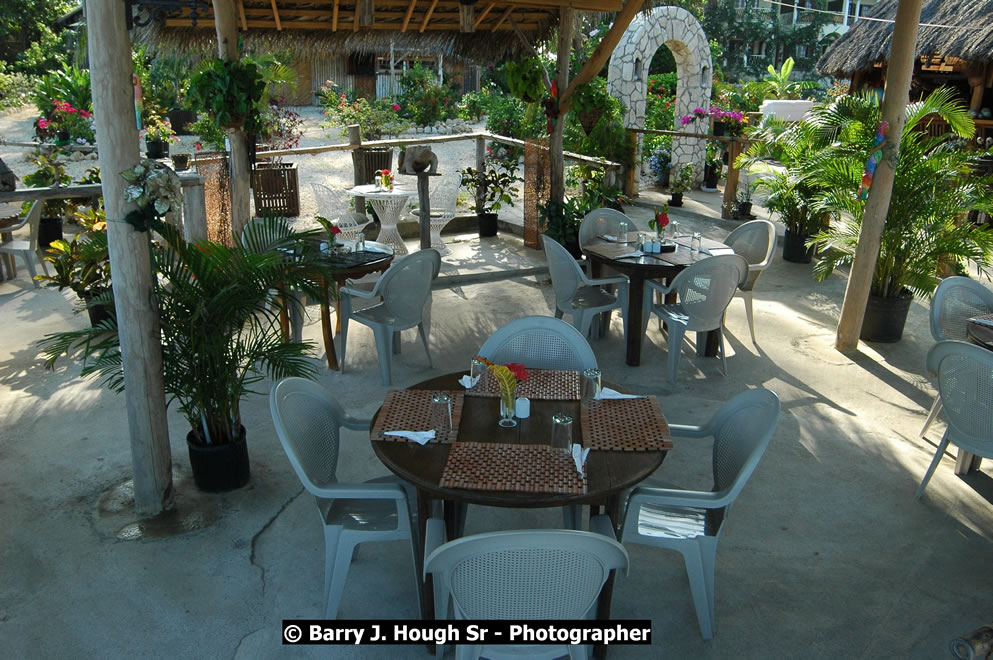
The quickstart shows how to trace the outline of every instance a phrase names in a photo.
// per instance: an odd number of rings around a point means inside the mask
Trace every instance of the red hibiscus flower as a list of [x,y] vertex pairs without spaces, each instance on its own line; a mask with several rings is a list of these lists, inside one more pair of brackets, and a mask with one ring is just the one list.
[[519,382],[526,381],[529,377],[529,373],[522,363],[509,363],[505,365]]
[[341,230],[342,231],[339,227],[335,225],[331,225],[329,230],[331,236],[335,236],[341,234]]

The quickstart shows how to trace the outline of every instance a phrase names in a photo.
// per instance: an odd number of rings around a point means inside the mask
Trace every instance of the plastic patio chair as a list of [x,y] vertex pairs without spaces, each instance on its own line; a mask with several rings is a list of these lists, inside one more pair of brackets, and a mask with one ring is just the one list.
[[[435,621],[449,619],[450,605],[455,619],[578,620],[593,618],[601,591],[612,570],[628,569],[629,560],[626,549],[614,539],[609,519],[598,515],[591,526],[596,531],[541,530],[498,531],[471,536],[444,543],[444,521],[434,518],[428,520],[425,547],[424,575],[433,574],[435,598]],[[567,654],[572,659],[588,658],[586,645],[508,646],[457,645],[455,657],[459,660],[485,658],[557,658]]]
[[[581,222],[578,234],[578,238],[580,249],[585,254],[584,245],[598,236],[604,235],[617,236],[620,222],[627,222],[630,231],[634,231],[636,227],[634,222],[625,214],[617,210],[606,208],[601,208],[593,210],[586,214]],[[587,256],[586,264],[587,274],[592,276],[592,264]]]
[[[394,333],[416,326],[428,357],[429,366],[433,367],[428,341],[425,317],[429,312],[428,304],[431,297],[432,280],[440,269],[440,254],[435,249],[424,249],[406,256],[394,262],[376,282],[372,289],[342,287],[339,292],[339,311],[341,318],[340,347],[340,368],[344,372],[349,321],[353,320],[370,327],[374,332],[383,384],[389,386],[392,382],[392,355],[394,351]],[[368,299],[382,298],[382,302],[353,312],[352,297]]]
[[[967,324],[969,318],[993,313],[993,293],[979,282],[966,277],[955,276],[944,279],[938,286],[933,295],[930,311],[930,330],[935,342],[950,340],[967,340]],[[942,409],[942,403],[940,393],[935,398],[924,424],[920,432],[920,437],[924,437],[928,429]]]
[[587,340],[572,326],[562,320],[544,316],[530,316],[515,320],[498,329],[483,344],[478,354],[496,363],[519,362],[529,368],[579,371],[597,367],[596,358]]
[[[625,334],[627,333],[627,322],[628,280],[623,276],[594,280],[587,277],[583,270],[569,252],[559,243],[546,235],[541,235],[542,242],[549,268],[556,300],[555,318],[561,318],[566,311],[573,316],[573,324],[583,336],[588,336],[592,327],[599,327],[592,322],[603,312],[607,313],[616,308],[621,308]],[[616,295],[608,292],[601,288],[613,284],[616,288]]]
[[414,496],[411,487],[392,476],[379,478],[363,483],[339,483],[336,473],[339,454],[340,429],[369,430],[372,420],[348,417],[329,391],[313,382],[302,378],[288,378],[279,382],[270,393],[270,410],[278,437],[296,474],[306,490],[314,496],[324,528],[325,545],[324,618],[336,618],[354,549],[360,543],[378,541],[406,540],[410,542],[418,616],[420,607],[415,513],[409,503]]
[[[452,172],[442,176],[438,182],[430,189],[429,198],[431,206],[430,211],[430,227],[431,247],[437,249],[441,255],[449,254],[450,250],[446,245],[441,237],[441,232],[444,228],[456,215],[458,194],[461,188],[462,176],[460,172]],[[415,220],[419,220],[419,208],[416,202],[411,205],[410,212]]]
[[[39,226],[43,207],[43,202],[35,200],[19,222],[2,229],[3,234],[10,234],[26,225],[29,227],[29,240],[13,240],[0,242],[0,255],[4,256],[3,261],[14,256],[20,256],[31,278],[34,287],[38,288],[41,284],[33,278],[37,275],[34,260],[37,258],[45,275],[49,274],[47,263],[44,259],[44,253],[39,246],[38,241]],[[9,278],[13,278],[15,273],[8,262],[7,266]]]
[[983,347],[960,341],[949,340],[937,343],[929,351],[926,357],[926,367],[929,372],[937,374],[937,385],[948,425],[914,498],[920,498],[949,444],[953,443],[960,448],[956,473],[966,472],[973,463],[973,456],[993,458],[993,438],[990,431],[993,427],[993,352]]
[[312,187],[318,207],[318,214],[326,218],[341,230],[341,240],[355,240],[359,232],[364,230],[373,221],[366,216],[351,210],[349,197],[342,191],[332,189],[322,184],[312,183]]
[[710,492],[640,486],[635,488],[628,497],[620,535],[621,541],[672,549],[683,554],[699,625],[703,639],[712,639],[714,634],[714,593],[716,548],[728,513],[765,451],[775,429],[780,411],[780,400],[774,392],[763,388],[740,393],[721,408],[708,422],[701,426],[669,425],[673,437],[694,438],[713,438],[713,486]]
[[[723,315],[738,286],[742,284],[748,275],[748,264],[744,257],[736,254],[710,257],[694,263],[678,273],[667,287],[650,280],[646,282],[644,303],[668,325],[667,357],[668,380],[675,381],[683,338],[687,330],[700,332],[717,330],[720,334],[720,348],[722,371],[726,376],[726,359],[723,332]],[[651,304],[652,291],[657,291],[663,296],[674,292],[678,294],[679,302],[670,304]]]
[[735,253],[744,257],[748,263],[748,276],[733,295],[744,300],[748,324],[752,342],[756,343],[754,328],[752,292],[756,281],[760,275],[771,263],[776,243],[775,226],[768,220],[760,219],[747,222],[736,228],[724,239],[724,243],[733,249]]

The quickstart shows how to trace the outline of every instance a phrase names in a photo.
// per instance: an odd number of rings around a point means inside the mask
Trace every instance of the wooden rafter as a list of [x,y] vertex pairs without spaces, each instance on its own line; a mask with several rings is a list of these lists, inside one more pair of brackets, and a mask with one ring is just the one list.
[[[288,21],[283,24],[284,32],[311,30],[327,30],[332,25],[328,20],[322,21]],[[380,22],[373,26],[354,27],[354,31],[363,30],[372,30],[382,32],[397,31],[399,25]],[[434,21],[425,30],[429,32],[451,32],[457,30],[457,23],[451,24]],[[248,19],[247,24],[249,29],[275,29],[277,24],[272,20],[254,20]],[[166,19],[165,26],[169,28],[194,28],[190,19]],[[538,30],[540,26],[538,23],[519,23],[519,28],[527,32]],[[205,29],[214,27],[214,22],[209,19],[198,19],[196,27]],[[486,28],[490,30],[496,29],[502,32],[513,32],[512,26],[508,23],[497,28]],[[348,20],[340,20],[340,29],[347,30],[353,29],[353,25]]]
[[406,32],[418,0],[410,0],[409,5],[406,11],[402,25],[401,32]]
[[338,27],[339,5],[339,0],[334,0],[333,4],[332,17],[332,31],[337,31]]
[[483,21],[496,4],[496,2],[490,2],[487,6],[483,12],[476,19],[474,25],[474,29],[478,29]]
[[492,28],[489,28],[493,31],[499,29],[507,20],[510,16],[516,7],[510,6],[504,12],[500,18]]
[[418,31],[422,33],[426,30],[433,13],[438,3],[438,0],[432,0],[432,4],[430,6],[427,11],[424,19]]
[[355,4],[353,17],[352,24],[352,31],[357,33],[359,26],[359,16],[361,7],[361,3],[359,0],[355,0]]
[[282,30],[281,22],[276,0],[270,0],[272,11],[273,16],[277,30],[280,31]]
[[247,31],[247,22],[243,0],[238,0],[238,4],[237,4],[241,26],[242,31]]

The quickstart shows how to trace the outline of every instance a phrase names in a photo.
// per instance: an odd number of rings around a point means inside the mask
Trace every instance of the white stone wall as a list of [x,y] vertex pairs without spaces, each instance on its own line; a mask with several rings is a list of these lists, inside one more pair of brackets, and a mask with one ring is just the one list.
[[[665,6],[637,16],[622,37],[610,60],[608,75],[608,90],[626,106],[625,126],[632,128],[644,128],[647,89],[648,69],[655,52],[664,44],[672,51],[676,60],[678,80],[676,93],[674,130],[685,130],[678,119],[698,107],[707,109],[710,103],[712,80],[712,63],[707,38],[699,22],[687,11],[679,7]],[[674,136],[672,153],[673,171],[685,163],[693,164],[697,183],[703,180],[706,140]],[[689,126],[688,131],[706,132],[699,121]],[[640,139],[635,163],[640,162],[641,141]]]

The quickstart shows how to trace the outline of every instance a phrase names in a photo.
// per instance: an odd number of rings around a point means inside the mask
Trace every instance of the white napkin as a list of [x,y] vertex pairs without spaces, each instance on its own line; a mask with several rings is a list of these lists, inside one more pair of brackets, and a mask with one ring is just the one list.
[[621,254],[623,255],[619,255],[614,259],[620,259],[634,257],[640,257],[645,255],[641,250],[636,250],[629,253]]
[[712,256],[717,256],[735,254],[734,250],[729,247],[725,248],[701,248],[701,251]]
[[421,445],[427,444],[430,440],[435,438],[436,435],[434,430],[424,431],[415,431],[401,430],[399,431],[388,431],[384,432],[384,435],[404,437]]
[[621,399],[642,398],[646,395],[635,395],[622,393],[608,387],[602,387],[595,397],[596,400],[613,399]]
[[612,235],[608,235],[604,234],[605,235],[600,235],[600,238],[610,242],[614,242],[618,241],[618,237]]
[[571,451],[576,467],[578,473],[581,477],[583,473],[583,467],[590,451],[590,448],[583,449],[581,445],[577,443],[573,443]]
[[482,377],[478,376],[472,379],[470,375],[465,375],[460,378],[458,382],[466,389],[470,389],[476,385]]

